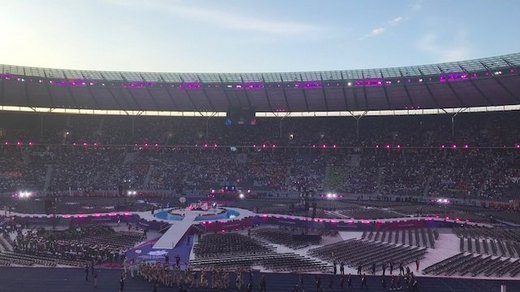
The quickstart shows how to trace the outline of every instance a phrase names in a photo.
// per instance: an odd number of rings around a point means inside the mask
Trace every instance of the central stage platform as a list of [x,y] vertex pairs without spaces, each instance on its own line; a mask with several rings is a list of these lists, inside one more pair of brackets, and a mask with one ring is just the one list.
[[239,220],[256,215],[254,213],[248,210],[235,208],[210,208],[205,210],[186,208],[174,208],[172,209],[162,209],[152,216],[154,220],[156,220],[171,223],[172,225],[158,240],[153,247],[155,249],[173,249],[179,242],[190,228],[192,225],[201,223],[214,221],[225,222],[232,220]]

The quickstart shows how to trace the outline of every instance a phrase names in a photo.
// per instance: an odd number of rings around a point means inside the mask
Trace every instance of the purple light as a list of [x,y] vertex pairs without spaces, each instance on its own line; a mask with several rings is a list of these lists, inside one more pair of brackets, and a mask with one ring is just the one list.
[[201,83],[197,82],[187,82],[179,84],[179,88],[181,89],[188,90],[197,90],[201,89],[202,86]]
[[83,87],[87,86],[87,82],[84,80],[52,80],[48,82],[50,85],[58,87]]
[[318,89],[322,87],[321,83],[317,81],[309,81],[305,82],[295,82],[293,87],[296,89]]
[[477,77],[475,73],[473,76],[469,76],[465,73],[461,72],[458,73],[455,73],[443,74],[439,76],[439,82],[443,83],[448,82],[454,82],[467,80],[471,78],[472,79],[477,79]]
[[127,88],[138,89],[154,87],[156,86],[156,83],[154,82],[129,82],[127,83],[122,85],[123,88]]
[[6,80],[10,80],[13,76],[14,75],[8,74],[0,74],[0,78]]
[[53,80],[49,81],[49,84],[53,85],[51,86],[62,87],[69,87],[69,85],[67,81],[63,80]]
[[262,82],[246,82],[239,85],[240,87],[236,86],[239,88],[246,90],[260,90],[264,89],[265,86],[264,85]]
[[366,79],[364,80],[359,80],[355,81],[355,86],[373,87],[377,87],[384,86],[384,80],[382,79]]

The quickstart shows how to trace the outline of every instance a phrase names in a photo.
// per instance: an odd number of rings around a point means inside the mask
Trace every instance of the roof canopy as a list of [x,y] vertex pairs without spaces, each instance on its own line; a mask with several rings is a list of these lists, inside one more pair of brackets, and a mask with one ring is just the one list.
[[260,112],[311,112],[411,110],[520,105],[520,53],[456,62],[416,66],[355,70],[267,73],[165,73],[94,71],[55,69],[0,65],[0,106],[21,106],[25,107],[140,111],[225,112],[231,107],[248,107]]

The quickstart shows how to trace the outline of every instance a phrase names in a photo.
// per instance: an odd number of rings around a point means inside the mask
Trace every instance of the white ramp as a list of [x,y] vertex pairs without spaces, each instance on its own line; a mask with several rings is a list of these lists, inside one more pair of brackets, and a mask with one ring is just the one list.
[[178,243],[194,222],[194,221],[197,216],[197,214],[191,212],[186,214],[182,221],[176,221],[155,244],[153,247],[155,249],[173,249]]

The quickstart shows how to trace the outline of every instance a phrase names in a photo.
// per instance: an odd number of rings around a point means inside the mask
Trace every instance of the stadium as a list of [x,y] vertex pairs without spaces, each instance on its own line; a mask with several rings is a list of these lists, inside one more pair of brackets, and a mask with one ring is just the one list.
[[520,291],[520,52],[498,56],[411,66],[343,70],[260,73],[178,73],[139,71],[76,70],[0,64],[0,291],[168,291],[362,291]]

